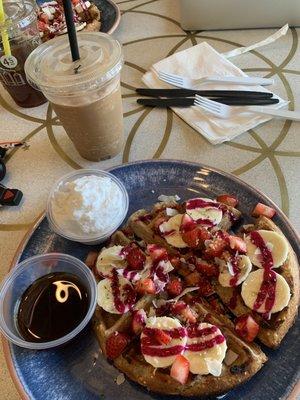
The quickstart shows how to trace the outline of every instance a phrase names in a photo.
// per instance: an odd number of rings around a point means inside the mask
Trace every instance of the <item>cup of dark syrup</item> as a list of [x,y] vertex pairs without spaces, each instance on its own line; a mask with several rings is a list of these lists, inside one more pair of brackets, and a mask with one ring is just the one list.
[[0,329],[7,339],[21,347],[38,350],[46,349],[62,345],[75,337],[81,332],[91,319],[95,309],[97,300],[97,287],[95,279],[92,273],[86,265],[78,259],[69,255],[57,253],[49,253],[28,258],[12,269],[2,284],[0,291]]

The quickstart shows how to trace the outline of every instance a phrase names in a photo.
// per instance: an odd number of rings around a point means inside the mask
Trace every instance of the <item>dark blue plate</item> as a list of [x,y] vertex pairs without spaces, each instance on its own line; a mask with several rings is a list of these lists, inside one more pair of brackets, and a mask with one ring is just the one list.
[[[101,24],[100,31],[106,33],[110,34],[114,32],[118,25],[119,25],[121,16],[120,11],[117,5],[111,0],[92,0],[93,3],[100,9],[101,13]],[[47,1],[51,1],[49,0],[36,0],[37,4],[40,5]]]
[[[118,386],[113,382],[119,373],[114,367],[107,363],[99,353],[99,348],[91,328],[90,326],[81,335],[64,347],[45,351],[31,351],[12,345],[5,344],[7,360],[16,384],[23,398],[50,400],[97,400],[102,399],[113,400],[117,398],[135,400],[158,399],[171,399],[171,397],[164,397],[149,393],[141,387],[129,381]],[[300,243],[295,232],[282,212],[265,196],[233,176],[199,164],[176,161],[162,161],[158,160],[133,163],[111,169],[112,173],[122,180],[128,190],[130,201],[129,214],[140,208],[150,207],[160,194],[177,194],[183,199],[199,196],[213,197],[222,193],[235,193],[240,201],[240,208],[244,215],[245,224],[251,220],[249,216],[254,205],[258,202],[266,203],[277,209],[277,215],[274,220],[281,228],[299,257],[300,253]],[[264,348],[269,358],[265,366],[249,382],[230,392],[224,397],[228,400],[247,400],[286,399],[297,381],[300,362],[299,345],[299,319],[286,336],[278,350],[272,351]],[[68,241],[51,232],[46,219],[42,217],[32,232],[30,232],[15,261],[41,253],[56,251],[70,254],[84,260],[91,247]]]

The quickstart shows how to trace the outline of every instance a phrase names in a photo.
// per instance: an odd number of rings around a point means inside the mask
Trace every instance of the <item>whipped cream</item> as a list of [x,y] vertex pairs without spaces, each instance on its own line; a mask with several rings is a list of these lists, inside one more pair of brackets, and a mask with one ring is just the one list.
[[61,229],[78,236],[104,234],[112,227],[117,225],[121,218],[124,210],[124,196],[117,184],[110,177],[100,177],[93,174],[88,176],[84,176],[60,186],[54,193],[51,202],[52,213],[54,221]]

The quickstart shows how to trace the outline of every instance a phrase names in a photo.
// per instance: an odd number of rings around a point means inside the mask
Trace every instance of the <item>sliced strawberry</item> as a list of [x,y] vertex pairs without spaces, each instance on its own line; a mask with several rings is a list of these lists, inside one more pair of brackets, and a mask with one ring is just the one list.
[[222,253],[227,246],[227,241],[221,238],[217,237],[218,238],[215,238],[211,241],[208,244],[203,254],[203,257],[207,259],[213,259],[216,257],[220,257]]
[[106,342],[106,353],[108,358],[110,359],[114,359],[121,355],[124,350],[128,344],[129,343],[129,339],[127,335],[123,333],[118,332],[114,332],[113,334],[109,336]]
[[276,213],[275,209],[272,209],[274,208],[268,206],[261,203],[258,203],[253,210],[252,215],[256,217],[263,216],[270,218],[272,218]]
[[182,239],[187,243],[189,247],[194,248],[199,247],[197,246],[203,245],[204,241],[209,239],[210,237],[210,233],[204,228],[200,227],[196,227],[195,229],[188,231],[182,232]]
[[38,20],[38,27],[39,31],[43,32],[48,29],[48,26],[44,21]]
[[181,294],[183,289],[182,284],[180,280],[181,279],[176,278],[172,280],[167,284],[166,289],[168,293],[171,297],[175,297]]
[[197,225],[196,221],[193,220],[188,214],[184,214],[181,221],[180,230],[182,233],[190,231],[194,229]]
[[245,314],[238,317],[235,322],[235,330],[239,336],[240,336],[244,339],[249,342],[253,341],[257,335],[259,331],[259,326],[250,314]]
[[131,270],[139,270],[143,269],[143,268],[146,258],[145,254],[136,245],[132,244],[131,244],[127,246],[125,246],[122,250],[122,254],[124,255],[128,265],[128,269]]
[[172,338],[169,334],[164,331],[160,329],[156,329],[155,332],[155,339],[158,343],[164,345],[162,344],[167,344],[171,342]]
[[48,24],[49,22],[49,18],[47,14],[45,13],[41,13],[39,16],[39,20],[45,22],[43,23]]
[[172,305],[170,310],[173,315],[175,316],[179,316],[184,322],[195,323],[197,320],[197,315],[195,311],[191,309],[189,305],[188,305],[183,301],[179,301]]
[[202,296],[206,297],[212,295],[214,292],[214,290],[209,280],[205,277],[201,275],[200,275],[197,286],[199,286],[199,294]]
[[152,260],[155,261],[168,259],[168,254],[166,249],[165,248],[155,244],[151,244],[147,245],[147,250]]
[[218,268],[215,264],[206,262],[206,261],[201,259],[197,259],[196,263],[196,267],[198,271],[208,277],[218,277],[219,273],[219,269]]
[[229,240],[230,248],[237,251],[241,253],[245,253],[247,252],[247,248],[246,243],[243,239],[237,236],[229,235]]
[[235,196],[227,194],[222,194],[217,197],[217,201],[221,203],[225,204],[232,207],[236,207],[239,201],[238,200]]
[[135,288],[138,294],[154,294],[156,291],[155,285],[152,279],[148,278],[144,278],[146,279],[142,279],[137,282]]
[[182,355],[178,355],[173,363],[170,372],[170,376],[174,379],[181,383],[183,386],[187,382],[189,374],[189,361]]
[[136,334],[142,333],[141,332],[144,327],[146,323],[146,318],[147,318],[146,314],[144,310],[137,310],[133,311],[132,327],[132,331]]

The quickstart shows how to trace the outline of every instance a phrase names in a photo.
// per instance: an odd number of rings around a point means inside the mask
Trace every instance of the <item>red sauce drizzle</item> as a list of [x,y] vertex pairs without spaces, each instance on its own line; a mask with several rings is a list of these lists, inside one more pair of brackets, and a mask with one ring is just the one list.
[[231,285],[229,286],[237,286],[238,281],[240,273],[240,270],[238,266],[238,261],[237,257],[232,256],[230,260],[234,274],[230,280],[229,284]]
[[[147,327],[149,328],[144,328],[143,333],[144,335],[141,339],[141,343],[142,353],[146,355],[152,356],[165,357],[171,356],[179,354],[184,350],[184,346],[181,345],[171,346],[167,348],[156,347],[158,344],[155,338],[155,335],[158,329],[156,328],[151,328]],[[175,328],[171,330],[162,330],[173,338],[181,338],[186,336],[186,332],[185,328],[181,327],[182,328]]]
[[178,345],[166,348],[161,348],[144,345],[142,343],[142,353],[149,356],[166,357],[167,357],[180,354],[184,349],[184,346]]
[[119,281],[119,277],[116,269],[112,269],[111,283],[111,287],[113,295],[114,300],[114,304],[117,311],[122,314],[126,312],[129,309],[131,309],[135,302],[136,295],[132,287],[128,284],[123,287],[124,295],[125,293],[125,298],[124,303],[121,298],[121,297]]
[[187,210],[192,210],[192,209],[209,207],[214,208],[220,208],[220,204],[216,202],[210,201],[206,201],[202,199],[196,198],[197,199],[192,199],[187,202],[186,207]]
[[138,217],[139,222],[140,221],[145,222],[150,222],[153,218],[154,217],[150,214],[145,214]]
[[261,235],[256,231],[252,231],[250,235],[251,242],[260,249],[261,253],[261,264],[264,269],[264,274],[263,281],[261,285],[259,293],[253,306],[253,310],[258,310],[265,301],[265,313],[269,313],[271,310],[275,302],[276,282],[276,273],[272,269],[274,264],[272,254],[266,245]]
[[215,345],[223,343],[225,341],[225,337],[222,335],[217,335],[217,336],[213,338],[210,340],[198,343],[188,344],[186,346],[186,350],[191,351],[196,351],[194,352],[201,351],[214,347]]

